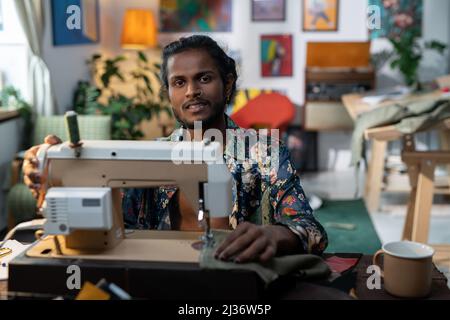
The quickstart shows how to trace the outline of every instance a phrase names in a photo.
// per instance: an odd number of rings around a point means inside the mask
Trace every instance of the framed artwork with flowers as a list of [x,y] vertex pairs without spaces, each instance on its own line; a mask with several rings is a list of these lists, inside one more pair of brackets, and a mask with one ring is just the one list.
[[378,7],[380,15],[380,28],[375,28],[370,31],[370,39],[383,38],[395,38],[401,35],[405,29],[414,30],[417,36],[421,36],[422,31],[423,9],[423,0],[369,0],[369,5]]

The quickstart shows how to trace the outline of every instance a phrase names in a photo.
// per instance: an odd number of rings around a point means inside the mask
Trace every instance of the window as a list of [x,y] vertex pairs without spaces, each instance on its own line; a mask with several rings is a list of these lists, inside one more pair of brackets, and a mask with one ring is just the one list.
[[14,2],[10,0],[0,0],[0,88],[9,85],[11,85],[20,90],[21,93],[24,98],[28,98],[28,63],[29,51],[27,41],[18,18]]

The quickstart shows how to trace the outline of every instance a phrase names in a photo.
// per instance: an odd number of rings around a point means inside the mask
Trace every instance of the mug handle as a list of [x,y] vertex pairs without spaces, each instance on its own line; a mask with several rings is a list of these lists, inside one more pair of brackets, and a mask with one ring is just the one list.
[[380,274],[384,279],[384,272],[381,267],[380,264],[380,259],[382,254],[384,254],[384,251],[381,249],[374,254],[372,263],[374,264],[372,265],[378,266],[380,269]]

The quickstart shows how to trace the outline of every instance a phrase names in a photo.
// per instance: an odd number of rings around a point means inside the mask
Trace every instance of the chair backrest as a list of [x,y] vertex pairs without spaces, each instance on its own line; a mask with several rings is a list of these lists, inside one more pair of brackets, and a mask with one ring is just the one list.
[[250,128],[259,129],[263,128],[272,129],[279,129],[283,132],[295,117],[295,108],[291,101],[287,97],[277,93],[271,93],[267,94],[262,94],[251,100],[241,109],[231,115],[232,120],[236,122],[236,124],[243,128]]
[[[78,115],[78,121],[81,139],[90,140],[111,140],[111,117],[106,115]],[[45,137],[50,134],[54,134],[59,137],[64,141],[69,139],[68,138],[65,125],[64,116],[38,116],[35,123],[35,127],[33,137],[33,145],[35,145],[43,143]]]

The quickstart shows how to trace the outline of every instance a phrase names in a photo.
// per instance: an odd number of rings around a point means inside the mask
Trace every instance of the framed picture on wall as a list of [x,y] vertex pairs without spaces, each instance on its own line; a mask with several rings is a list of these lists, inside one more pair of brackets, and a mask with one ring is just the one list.
[[160,0],[160,32],[228,32],[232,31],[232,0],[192,0],[186,1]]
[[422,33],[423,12],[424,8],[422,0],[399,1],[396,5],[392,5],[386,1],[378,0],[369,0],[369,5],[380,8],[381,14],[381,28],[376,28],[370,29],[370,39],[383,38],[395,38],[401,35],[405,29],[416,29],[421,37]]
[[339,4],[339,0],[303,0],[303,31],[309,32],[312,31],[338,31]]
[[293,75],[293,46],[292,35],[261,35],[261,73],[262,77],[289,77]]
[[286,5],[286,0],[252,0],[252,21],[258,22],[267,21],[285,21]]
[[52,12],[53,42],[54,46],[87,44],[94,44],[99,42],[100,37],[99,14],[99,0],[51,0]]

